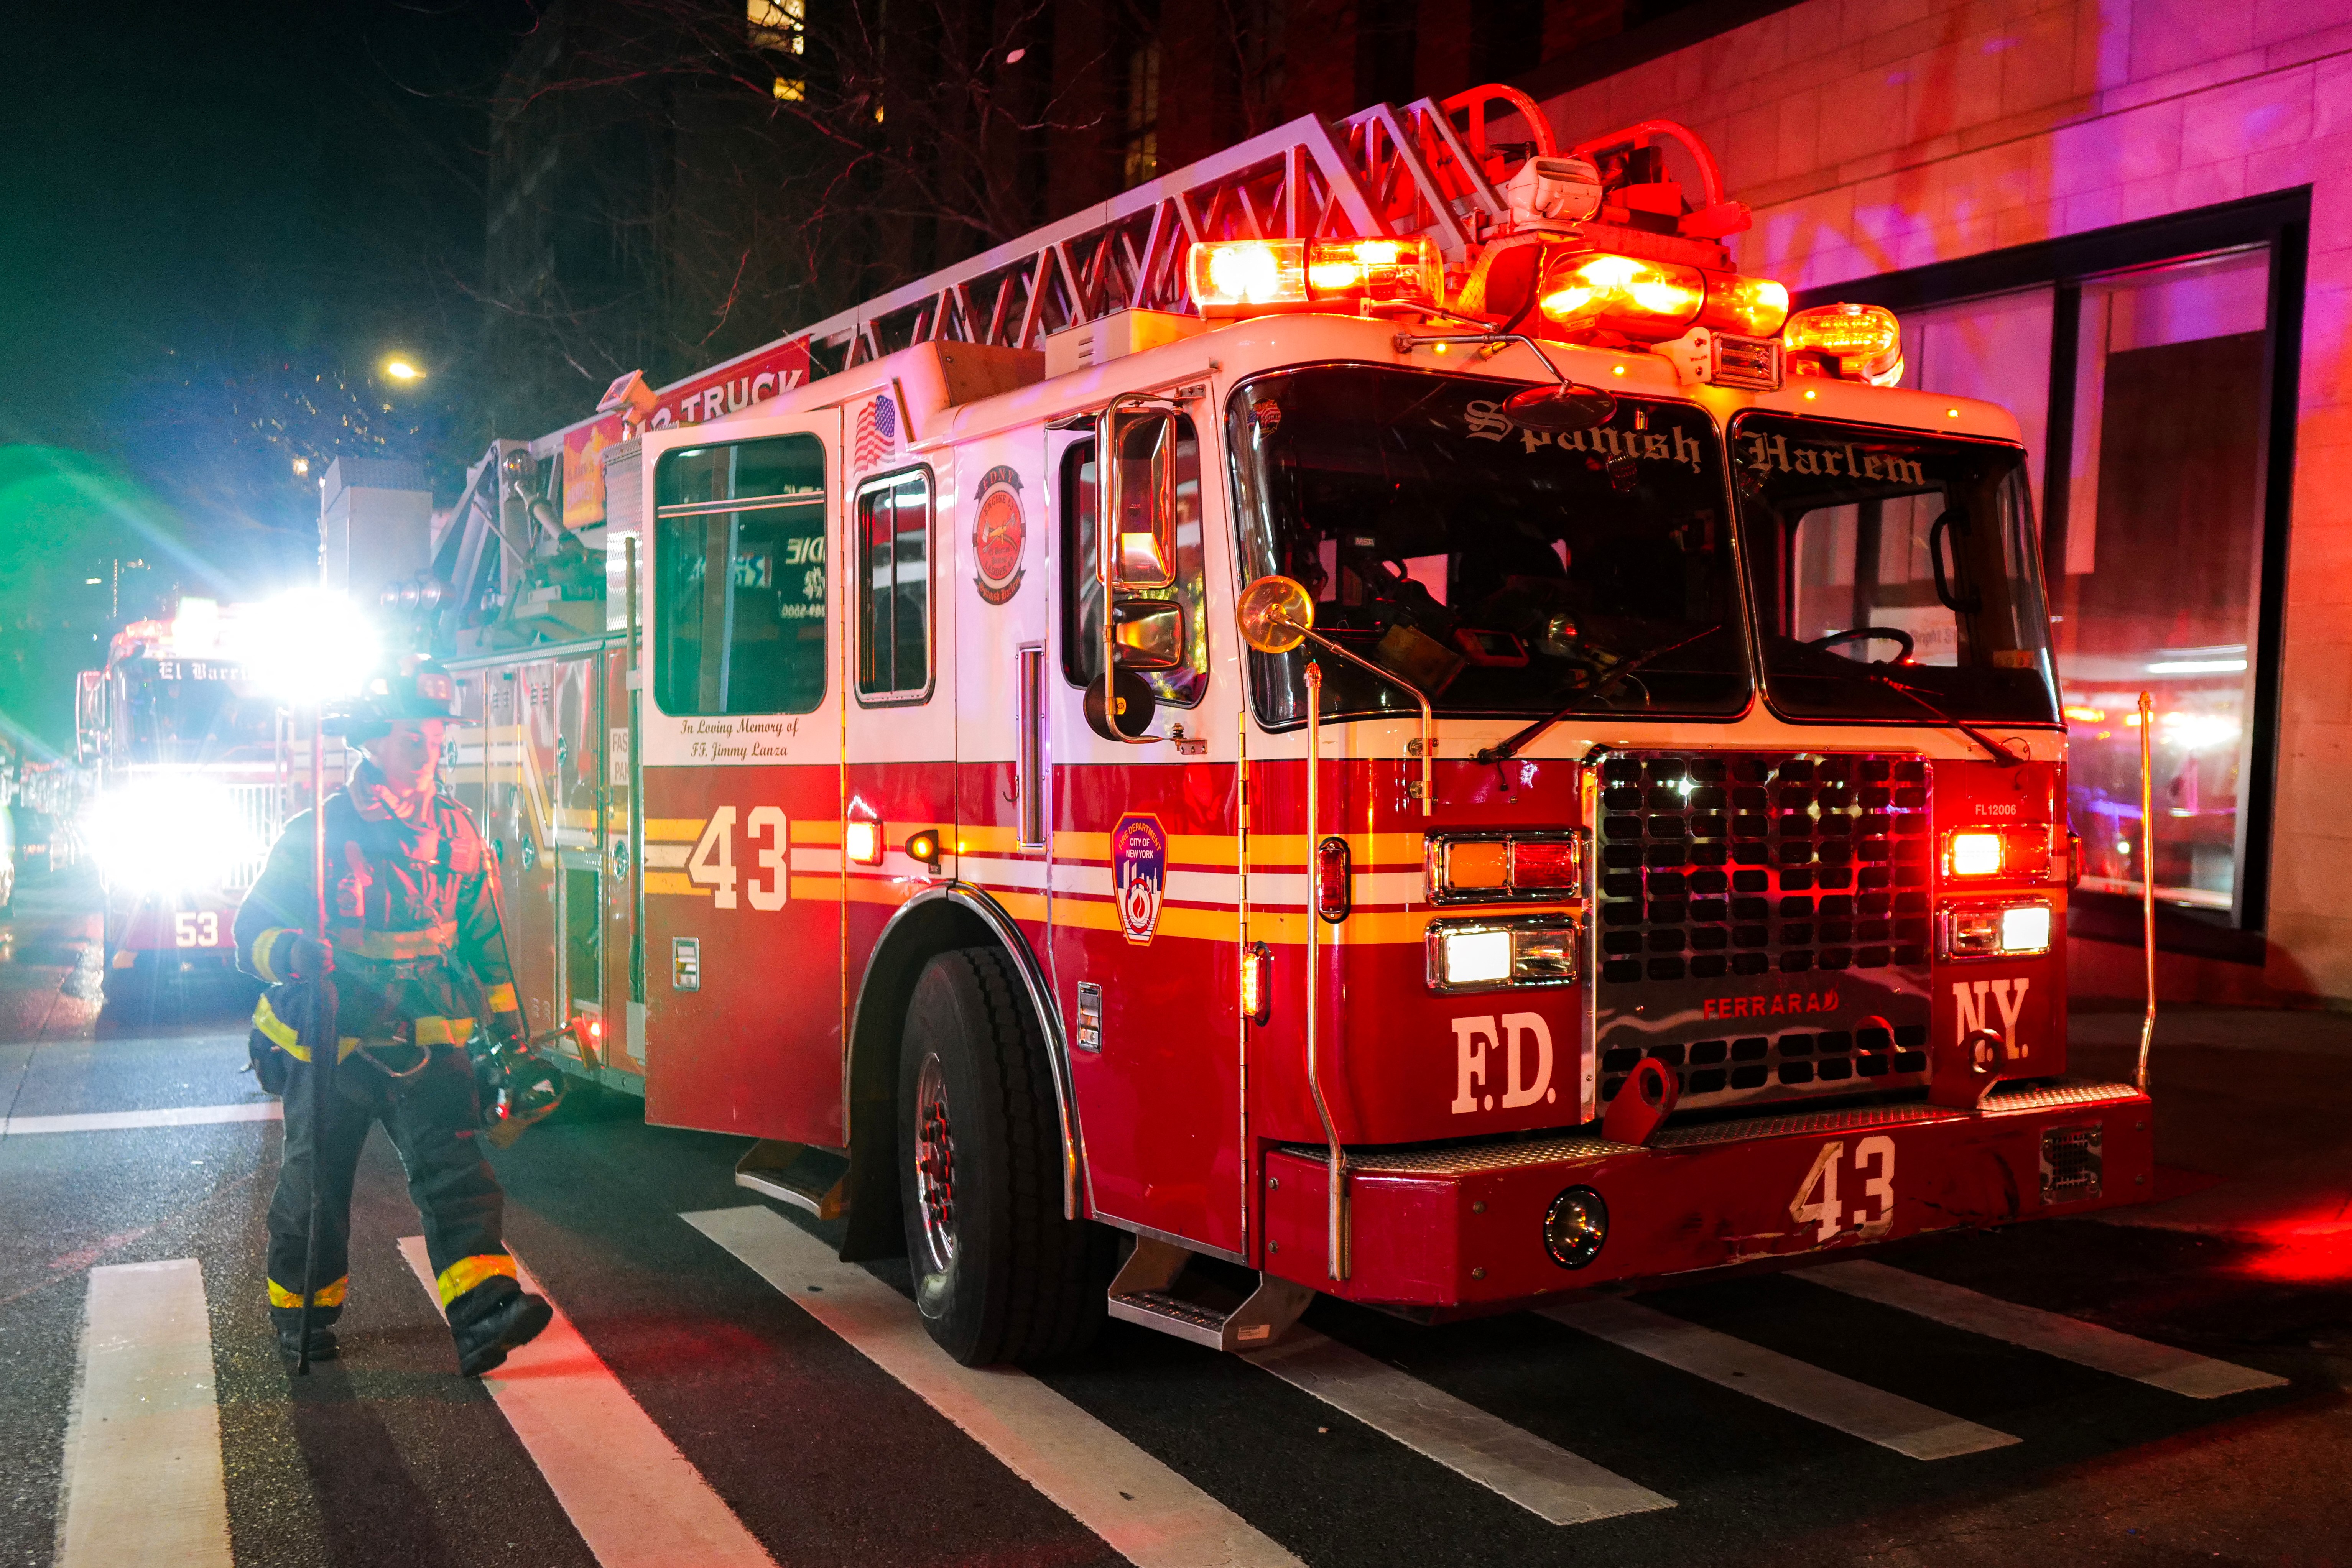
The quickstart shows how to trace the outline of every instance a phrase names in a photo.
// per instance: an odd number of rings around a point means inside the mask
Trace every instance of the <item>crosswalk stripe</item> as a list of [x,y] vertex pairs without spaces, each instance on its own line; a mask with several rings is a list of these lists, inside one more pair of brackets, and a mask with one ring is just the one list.
[[[772,1557],[590,1348],[559,1306],[549,1327],[531,1343],[515,1351],[484,1384],[591,1552],[604,1568],[668,1568],[686,1563],[699,1568],[775,1568]],[[438,1301],[436,1280],[422,1236],[402,1239],[399,1248],[426,1292]],[[524,1289],[546,1293],[518,1264]]]
[[1246,1356],[1254,1364],[1412,1449],[1509,1500],[1557,1526],[1675,1507],[1670,1500],[1347,1345],[1305,1329],[1295,1329],[1278,1344]]
[[232,1560],[208,1314],[200,1265],[194,1259],[106,1266],[91,1270],[80,1348],[80,1376],[65,1445],[58,1568],[116,1568],[124,1563],[170,1563],[175,1568],[227,1568]]
[[1628,1301],[1600,1299],[1544,1310],[1542,1316],[1831,1427],[1921,1460],[1943,1458],[2017,1444],[2020,1438],[1937,1411],[1801,1361]]
[[0,1121],[0,1137],[282,1120],[281,1103],[273,1100],[221,1105],[120,1112],[11,1117]]
[[2004,1301],[1962,1287],[1870,1260],[1853,1260],[1797,1270],[1795,1277],[1957,1328],[2194,1398],[2204,1399],[2287,1385],[2284,1378],[2140,1339],[2063,1314]]
[[1016,1371],[961,1367],[930,1341],[910,1302],[863,1269],[842,1262],[822,1243],[765,1207],[749,1206],[683,1214],[686,1220],[965,1432],[1007,1467],[1140,1568],[1303,1568],[1295,1556],[1169,1467],[1033,1377]]

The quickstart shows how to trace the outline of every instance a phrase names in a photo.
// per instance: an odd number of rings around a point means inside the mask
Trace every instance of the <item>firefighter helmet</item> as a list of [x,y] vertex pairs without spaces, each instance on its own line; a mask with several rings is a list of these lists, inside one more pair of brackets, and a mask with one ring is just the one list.
[[383,664],[365,677],[357,695],[338,706],[328,716],[327,727],[361,742],[382,737],[397,721],[453,717],[456,714],[456,689],[453,678],[435,659],[408,653]]

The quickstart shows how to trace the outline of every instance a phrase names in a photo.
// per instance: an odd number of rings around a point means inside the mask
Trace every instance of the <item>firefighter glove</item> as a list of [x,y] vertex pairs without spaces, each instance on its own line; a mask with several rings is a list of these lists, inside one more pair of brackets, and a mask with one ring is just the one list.
[[334,970],[333,951],[331,944],[305,935],[296,934],[287,948],[291,977],[299,980],[313,980]]

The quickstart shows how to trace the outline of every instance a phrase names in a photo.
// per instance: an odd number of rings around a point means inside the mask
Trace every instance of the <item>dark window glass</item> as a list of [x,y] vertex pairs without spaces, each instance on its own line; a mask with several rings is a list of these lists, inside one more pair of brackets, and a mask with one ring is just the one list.
[[859,494],[856,511],[856,536],[862,567],[858,577],[859,694],[867,697],[920,699],[930,687],[929,557],[930,496],[929,474],[916,472],[874,485]]
[[[1229,406],[1244,582],[1277,571],[1306,585],[1315,599],[1318,629],[1350,651],[1416,682],[1441,712],[1534,716],[1572,707],[1637,716],[1738,714],[1749,701],[1719,444],[1706,412],[1686,403],[1622,399],[1607,426],[1562,436],[1518,427],[1499,405],[1521,383],[1365,368],[1334,368],[1266,375],[1235,391]],[[1418,713],[1412,696],[1347,662],[1324,657],[1326,716]],[[1280,656],[1252,654],[1254,700],[1262,721],[1277,726],[1304,720],[1304,664],[1311,648]]]
[[1796,717],[2053,723],[2057,717],[2023,450],[2010,445],[1751,414],[1734,424],[1731,455],[1762,624],[1766,688],[1774,706]]
[[[1154,518],[1149,444],[1130,439],[1127,472],[1122,476],[1123,532],[1173,541],[1172,584],[1159,590],[1121,589],[1123,598],[1180,602],[1185,614],[1185,664],[1179,668],[1141,674],[1161,702],[1187,707],[1196,706],[1208,688],[1208,665],[1199,444],[1195,427],[1188,416],[1173,419],[1171,518]],[[1086,686],[1099,674],[1102,633],[1100,588],[1097,576],[1097,443],[1087,439],[1072,444],[1064,455],[1061,470],[1062,522],[1066,581],[1063,601],[1063,662],[1066,677],[1073,685]]]
[[[657,706],[671,715],[796,713],[813,711],[824,699],[826,599],[821,444],[813,437],[800,435],[667,455],[656,476],[656,491],[665,500],[656,525],[655,685]],[[752,497],[751,507],[725,508],[726,501]],[[739,497],[730,471],[748,487]],[[667,516],[672,506],[698,508]],[[674,481],[673,464],[687,471]]]

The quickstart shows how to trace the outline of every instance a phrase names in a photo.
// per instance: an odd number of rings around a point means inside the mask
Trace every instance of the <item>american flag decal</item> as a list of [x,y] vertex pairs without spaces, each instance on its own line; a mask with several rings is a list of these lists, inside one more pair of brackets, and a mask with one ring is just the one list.
[[898,441],[898,416],[893,400],[887,393],[877,395],[861,406],[856,423],[852,455],[854,467],[862,470],[878,466],[895,453]]

